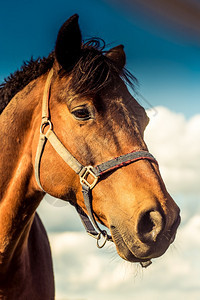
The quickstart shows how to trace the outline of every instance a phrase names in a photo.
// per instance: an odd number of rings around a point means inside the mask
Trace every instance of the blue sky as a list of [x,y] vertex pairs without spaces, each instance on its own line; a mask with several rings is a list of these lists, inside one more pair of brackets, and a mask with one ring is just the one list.
[[[146,19],[141,11],[135,10],[130,11],[126,6],[120,6],[114,5],[112,1],[100,0],[87,0],[83,1],[79,0],[69,1],[64,0],[52,1],[42,0],[30,1],[26,0],[16,1],[12,1],[1,2],[0,19],[0,34],[1,38],[0,55],[0,81],[21,66],[24,60],[29,60],[32,55],[35,59],[39,56],[46,56],[54,47],[56,36],[60,26],[70,16],[75,13],[80,14],[80,22],[83,38],[94,36],[99,36],[112,46],[119,44],[124,44],[127,57],[127,66],[134,74],[138,78],[140,85],[139,91],[148,101],[152,106],[163,105],[169,108],[173,111],[183,113],[188,119],[200,110],[199,98],[200,92],[200,48],[196,45],[191,43],[176,31],[169,28],[165,24],[159,23],[152,19]],[[149,105],[140,100],[144,107],[148,108]]]

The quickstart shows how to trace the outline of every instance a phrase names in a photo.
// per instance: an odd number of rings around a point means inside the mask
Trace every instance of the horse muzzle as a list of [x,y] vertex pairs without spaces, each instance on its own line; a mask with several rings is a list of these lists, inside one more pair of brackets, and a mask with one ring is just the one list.
[[163,255],[170,245],[174,241],[177,229],[180,223],[180,216],[178,211],[176,217],[171,226],[167,226],[166,218],[164,214],[157,210],[149,210],[140,214],[136,223],[135,226],[131,226],[129,222],[119,225],[114,225],[114,222],[110,227],[110,229],[114,243],[115,243],[118,254],[124,259],[131,262],[143,262],[148,261],[153,258]]

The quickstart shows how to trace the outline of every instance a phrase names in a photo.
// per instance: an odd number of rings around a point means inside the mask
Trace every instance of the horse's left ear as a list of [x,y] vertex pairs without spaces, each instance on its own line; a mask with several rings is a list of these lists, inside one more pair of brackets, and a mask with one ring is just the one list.
[[113,61],[119,70],[120,71],[122,70],[126,63],[126,56],[124,50],[124,46],[122,45],[118,45],[120,46],[117,46],[109,50],[106,54],[106,55],[109,59]]
[[80,56],[81,48],[82,38],[80,30],[78,23],[78,16],[79,15],[75,14],[66,21],[62,26],[59,31],[57,38],[55,49],[55,55],[58,62],[66,71],[70,71],[76,63]]

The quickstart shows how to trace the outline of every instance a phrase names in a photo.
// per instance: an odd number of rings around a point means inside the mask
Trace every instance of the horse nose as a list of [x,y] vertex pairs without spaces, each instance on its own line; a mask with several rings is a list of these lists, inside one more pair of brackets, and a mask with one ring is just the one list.
[[145,212],[144,212],[140,215],[139,220],[137,227],[139,227],[137,229],[138,235],[141,241],[145,243],[154,242],[156,242],[156,240],[158,236],[162,231],[164,227],[165,221],[165,220],[162,214],[157,210],[149,210]]

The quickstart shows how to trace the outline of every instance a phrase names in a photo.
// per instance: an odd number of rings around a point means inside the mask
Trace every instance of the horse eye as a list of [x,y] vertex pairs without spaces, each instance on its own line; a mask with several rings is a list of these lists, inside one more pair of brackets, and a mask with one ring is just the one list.
[[78,120],[87,120],[91,118],[91,115],[88,109],[86,108],[79,108],[73,111],[72,112],[73,116]]

